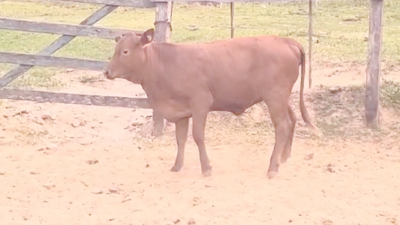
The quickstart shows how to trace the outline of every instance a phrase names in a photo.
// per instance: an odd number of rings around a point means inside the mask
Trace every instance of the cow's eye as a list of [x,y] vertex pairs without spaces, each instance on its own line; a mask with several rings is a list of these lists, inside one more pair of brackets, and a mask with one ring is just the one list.
[[122,54],[123,53],[125,55],[129,54],[128,53],[128,50],[123,50]]

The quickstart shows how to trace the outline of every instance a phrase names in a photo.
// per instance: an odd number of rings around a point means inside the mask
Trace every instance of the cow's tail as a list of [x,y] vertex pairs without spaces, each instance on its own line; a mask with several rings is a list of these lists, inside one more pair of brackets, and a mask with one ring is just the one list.
[[303,47],[299,44],[298,43],[298,47],[300,51],[301,55],[301,74],[300,93],[300,109],[302,117],[306,125],[314,130],[318,136],[322,137],[323,135],[321,131],[317,127],[312,124],[310,116],[305,105],[304,98],[304,87],[305,73],[306,67],[305,69],[306,59],[305,52]]

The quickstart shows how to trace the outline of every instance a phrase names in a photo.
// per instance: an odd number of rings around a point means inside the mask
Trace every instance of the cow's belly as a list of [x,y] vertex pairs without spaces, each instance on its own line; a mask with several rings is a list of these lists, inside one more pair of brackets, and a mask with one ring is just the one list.
[[183,118],[187,118],[192,116],[191,110],[189,105],[174,101],[164,101],[156,103],[153,106],[153,110],[157,112],[169,122],[174,123],[178,121]]
[[226,111],[231,112],[236,115],[238,115],[242,114],[245,110],[253,105],[258,103],[261,102],[261,98],[254,97],[252,98],[243,98],[243,95],[242,98],[234,98],[216,99],[213,104],[211,108],[211,111]]
[[225,80],[225,82],[218,85],[217,84],[218,88],[214,88],[213,93],[213,98],[214,100],[211,109],[213,111],[228,111],[238,115],[242,114],[246,109],[257,103],[261,101],[261,95],[254,86],[246,82],[242,82],[239,80]]

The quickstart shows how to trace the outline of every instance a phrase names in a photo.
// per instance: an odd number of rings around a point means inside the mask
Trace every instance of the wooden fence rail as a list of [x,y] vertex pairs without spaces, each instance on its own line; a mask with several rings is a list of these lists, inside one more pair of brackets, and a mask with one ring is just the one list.
[[0,90],[0,99],[22,100],[27,101],[31,101],[43,103],[47,102],[52,103],[77,104],[83,105],[102,106],[116,107],[135,108],[151,109],[146,98],[133,98],[114,96],[90,95],[82,94],[62,93],[42,91],[31,90],[27,90],[11,89],[6,88]]
[[151,1],[145,0],[57,0],[55,1],[64,2],[73,2],[88,3],[105,5],[118,6],[123,6],[137,8],[152,8],[156,6],[156,4]]
[[299,2],[302,0],[249,0],[251,1],[247,0],[151,0],[151,1],[156,3],[171,2],[210,2],[227,3],[231,3],[233,2],[238,3],[242,2],[243,3],[247,3],[252,2],[256,3],[279,2]]
[[138,35],[142,35],[143,31],[104,28],[99,27],[95,27],[87,25],[77,25],[61,24],[42,22],[12,19],[4,18],[0,17],[0,29],[14,30],[30,32],[45,33],[57,34],[75,36],[83,36],[108,39],[113,39],[117,36],[124,33],[129,32],[133,32]]
[[51,67],[70,68],[86,70],[102,71],[102,70],[106,65],[108,61],[103,61],[83,59],[79,59],[63,57],[47,56],[43,55],[25,54],[6,52],[0,52],[0,63],[7,63],[25,65],[32,66]]

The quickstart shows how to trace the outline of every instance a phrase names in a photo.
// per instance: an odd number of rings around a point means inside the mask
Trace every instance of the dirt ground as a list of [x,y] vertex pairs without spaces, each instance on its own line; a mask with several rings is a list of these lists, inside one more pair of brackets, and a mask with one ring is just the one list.
[[[279,175],[275,179],[267,180],[266,173],[274,141],[272,131],[260,132],[237,128],[231,129],[221,120],[214,116],[207,125],[206,135],[208,152],[213,168],[212,177],[202,178],[196,145],[190,135],[188,142],[184,168],[178,173],[169,172],[176,154],[173,125],[168,125],[164,137],[156,139],[150,137],[150,110],[57,104],[2,100],[0,110],[0,198],[0,224],[69,224],[164,224],[218,225],[251,224],[325,224],[353,225],[358,224],[400,224],[400,154],[399,143],[391,142],[322,140],[309,135],[309,138],[297,134],[294,141],[292,158],[281,166]],[[59,75],[55,78],[71,83],[61,91],[110,95],[143,96],[142,88],[121,80],[110,81],[99,78],[97,73],[77,71]],[[364,66],[338,64],[316,68],[313,78],[315,87],[321,84],[331,86],[364,83]],[[384,74],[386,79],[399,80],[399,70],[389,68]],[[260,117],[259,110],[253,110],[237,120],[248,123],[250,118]],[[312,112],[312,99],[307,98],[308,111]],[[302,129],[299,113],[299,124],[296,129]]]

